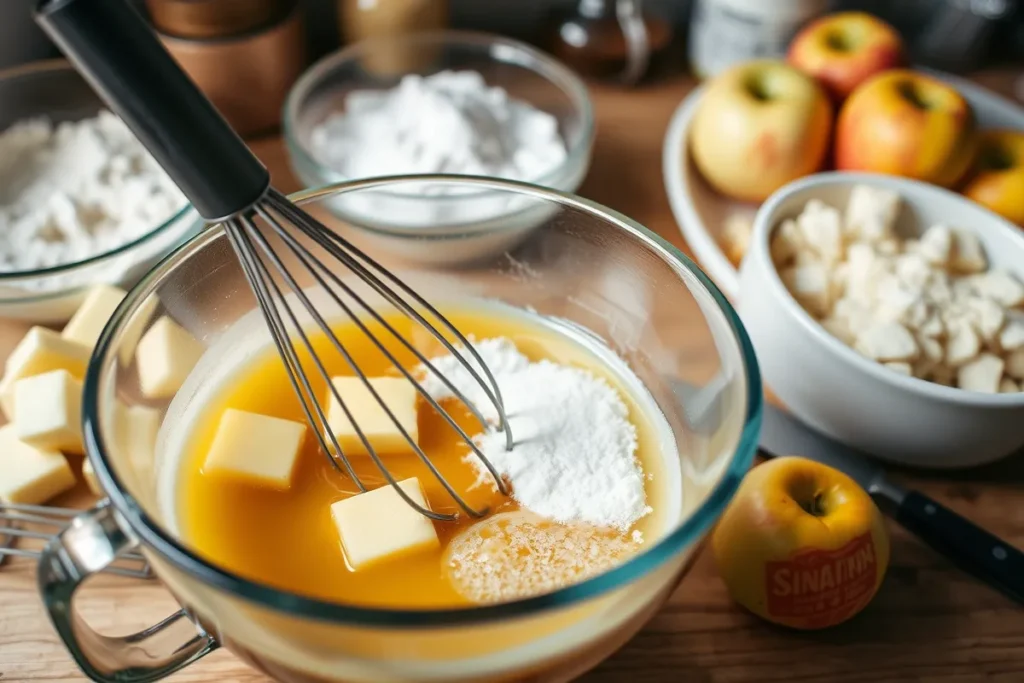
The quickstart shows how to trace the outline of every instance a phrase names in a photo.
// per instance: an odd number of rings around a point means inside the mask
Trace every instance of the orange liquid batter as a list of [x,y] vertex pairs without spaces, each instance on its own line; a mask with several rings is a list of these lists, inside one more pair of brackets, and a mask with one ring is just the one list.
[[[359,492],[351,481],[332,467],[313,434],[307,434],[290,489],[282,492],[258,488],[250,483],[206,475],[201,468],[224,410],[233,408],[304,422],[304,415],[277,354],[272,347],[254,361],[239,368],[199,413],[182,453],[177,492],[178,517],[183,537],[201,554],[232,572],[291,592],[344,603],[397,608],[430,608],[464,606],[470,602],[454,589],[444,570],[442,554],[450,539],[475,521],[463,514],[457,522],[435,522],[442,549],[389,560],[354,573],[348,567],[329,510],[330,504]],[[445,310],[445,314],[461,332],[479,339],[503,337],[513,340],[521,352],[534,361],[543,358],[588,369],[617,387],[638,430],[638,459],[649,477],[646,486],[648,503],[656,510],[635,525],[650,541],[657,534],[663,493],[660,489],[661,452],[657,431],[613,370],[582,345],[524,315],[499,314],[482,309]],[[478,471],[463,459],[469,448],[424,400],[419,407],[419,445],[449,482],[474,508],[488,507],[492,513],[517,510],[517,504],[487,487],[473,487]],[[384,458],[396,480],[418,476],[432,510],[454,513],[460,509],[415,454],[389,454]],[[334,329],[361,369],[370,377],[397,374],[392,365],[353,323],[339,325]],[[441,354],[444,349],[422,329],[396,313],[387,320],[429,358]],[[331,376],[352,374],[344,360],[322,336],[312,340]],[[353,465],[368,489],[384,485],[384,479],[368,456],[352,456]],[[415,368],[419,361],[379,326],[370,326],[405,368]],[[444,407],[471,436],[482,429],[459,401],[445,401]],[[326,385],[322,378],[310,375],[317,397],[325,397]],[[619,533],[594,529],[593,536],[619,540]]]

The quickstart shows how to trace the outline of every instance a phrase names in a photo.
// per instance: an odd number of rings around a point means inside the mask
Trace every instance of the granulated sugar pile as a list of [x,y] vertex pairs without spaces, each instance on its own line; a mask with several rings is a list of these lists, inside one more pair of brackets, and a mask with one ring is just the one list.
[[466,598],[476,603],[496,603],[549,592],[580,581],[609,569],[637,551],[637,543],[627,536],[585,525],[561,525],[541,518],[529,512],[519,511],[499,514],[473,526],[451,540],[443,564],[455,589]]

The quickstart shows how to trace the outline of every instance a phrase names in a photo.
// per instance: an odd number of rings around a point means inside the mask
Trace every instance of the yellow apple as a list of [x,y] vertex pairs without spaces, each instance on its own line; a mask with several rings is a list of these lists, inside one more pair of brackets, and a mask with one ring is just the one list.
[[810,23],[797,34],[790,46],[787,58],[790,63],[820,81],[837,102],[843,100],[862,82],[879,72],[901,66],[904,61],[904,50],[901,38],[895,29],[878,18],[864,12],[843,12],[823,17]]
[[888,566],[890,547],[884,519],[868,493],[845,474],[817,462],[797,457],[782,457],[765,462],[748,473],[712,535],[712,549],[720,573],[734,599],[755,614],[775,623],[799,629],[817,629],[837,624],[854,616],[870,602],[882,581]]
[[790,181],[817,171],[821,166],[827,152],[831,128],[832,108],[826,93],[815,80],[784,62],[772,60],[761,60],[738,65],[711,80],[701,98],[690,130],[689,143],[694,164],[711,186],[724,195],[747,201],[761,201]]
[[841,170],[873,172],[904,176],[950,188],[961,180],[971,164],[976,146],[976,121],[970,105],[954,87],[927,75],[907,70],[890,70],[877,75],[858,87],[845,102],[839,114],[836,129],[835,156],[836,167]]
[[1008,130],[992,130],[981,132],[976,162],[963,192],[966,196],[983,205],[1019,226],[1024,226],[1024,132]]

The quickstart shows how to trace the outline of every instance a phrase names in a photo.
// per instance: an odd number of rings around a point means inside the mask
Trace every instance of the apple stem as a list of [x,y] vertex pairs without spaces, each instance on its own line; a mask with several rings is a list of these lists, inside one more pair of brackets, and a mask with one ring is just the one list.
[[899,83],[897,87],[899,92],[904,99],[920,110],[925,111],[931,109],[931,104],[924,96],[914,83],[908,81]]
[[820,491],[815,493],[809,504],[801,506],[809,514],[816,517],[820,517],[825,515],[824,502],[824,494]]

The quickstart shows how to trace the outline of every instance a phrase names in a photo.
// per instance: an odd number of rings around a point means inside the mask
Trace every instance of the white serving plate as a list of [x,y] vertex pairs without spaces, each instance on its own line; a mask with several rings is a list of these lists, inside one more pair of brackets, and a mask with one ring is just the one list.
[[[736,300],[739,290],[738,269],[730,262],[720,245],[719,237],[726,218],[735,213],[744,214],[751,222],[760,205],[735,201],[718,194],[703,179],[690,158],[688,147],[688,130],[704,88],[699,86],[685,98],[674,113],[667,130],[663,150],[663,173],[666,190],[674,217],[686,241],[703,268],[729,298]],[[1001,128],[1024,129],[1024,109],[1003,97],[963,79],[946,74],[922,69],[917,69],[956,87],[973,108],[982,128]]]

